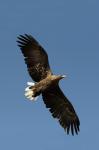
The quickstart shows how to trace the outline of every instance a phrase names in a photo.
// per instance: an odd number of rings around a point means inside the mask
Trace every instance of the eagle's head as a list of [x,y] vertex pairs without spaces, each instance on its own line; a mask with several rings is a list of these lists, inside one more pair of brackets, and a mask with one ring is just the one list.
[[66,77],[66,75],[52,75],[52,81],[58,81]]

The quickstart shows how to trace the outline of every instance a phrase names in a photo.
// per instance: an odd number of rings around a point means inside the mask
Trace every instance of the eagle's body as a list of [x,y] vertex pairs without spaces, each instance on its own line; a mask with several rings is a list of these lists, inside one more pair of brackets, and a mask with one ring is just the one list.
[[31,77],[35,82],[35,84],[33,83],[28,83],[28,87],[25,90],[25,96],[31,100],[35,100],[35,98],[42,94],[43,99],[46,106],[50,111],[51,112],[53,117],[58,119],[60,124],[67,132],[68,135],[71,127],[72,136],[73,134],[74,136],[74,131],[78,134],[80,122],[78,117],[72,105],[67,98],[63,93],[60,88],[59,85],[59,80],[60,80],[65,77],[61,75],[53,75],[49,65],[47,53],[45,51],[35,39],[30,35],[25,34],[23,37],[23,35],[19,35],[21,36],[17,38],[20,39],[17,41],[25,58],[25,62],[27,65],[28,71]]
[[36,85],[31,86],[30,88],[33,92],[34,95],[31,96],[35,97],[39,95],[45,91],[46,91],[52,87],[55,87],[59,81],[60,79],[64,78],[64,76],[52,75],[51,74],[48,76],[44,79],[43,79],[35,84]]

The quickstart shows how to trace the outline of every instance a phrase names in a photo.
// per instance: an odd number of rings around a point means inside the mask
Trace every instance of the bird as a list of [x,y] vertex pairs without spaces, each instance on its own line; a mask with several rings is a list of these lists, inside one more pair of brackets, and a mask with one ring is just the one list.
[[60,124],[63,128],[67,134],[67,135],[71,133],[71,135],[78,134],[78,133],[80,130],[80,121],[78,116],[72,104],[64,94],[60,87],[59,86],[59,81],[67,76],[63,75],[54,75],[51,69],[49,64],[48,55],[46,51],[45,50],[33,36],[28,34],[22,34],[24,35],[19,35],[17,38],[17,45],[19,46],[22,53],[24,57],[25,63],[26,63],[28,72],[31,77],[33,81],[34,82],[27,82],[27,86],[28,85],[25,90],[25,95],[29,100],[33,101],[37,100],[37,99],[39,96],[41,94],[46,107],[47,108],[48,108],[51,113],[53,117],[53,118],[57,119]]

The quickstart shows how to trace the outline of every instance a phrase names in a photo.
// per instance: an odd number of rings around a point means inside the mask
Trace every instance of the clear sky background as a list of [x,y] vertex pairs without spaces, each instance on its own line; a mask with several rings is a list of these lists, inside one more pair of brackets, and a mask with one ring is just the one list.
[[[0,3],[0,150],[63,150],[67,149],[72,150],[88,150],[99,149],[99,1],[97,0],[24,0],[8,0],[1,0]],[[41,97],[35,102],[28,101],[24,96],[24,90],[27,81],[32,81],[27,72],[23,57],[20,50],[17,46],[16,39],[19,34],[25,34],[23,33],[32,34],[37,39],[46,50],[49,55],[49,59],[51,67],[54,73],[59,74],[67,74],[68,77],[60,82],[60,85],[65,94],[70,100],[74,106],[81,122],[80,130],[81,130],[78,136],[67,135],[57,122],[57,120],[54,120],[48,110],[46,109]]]

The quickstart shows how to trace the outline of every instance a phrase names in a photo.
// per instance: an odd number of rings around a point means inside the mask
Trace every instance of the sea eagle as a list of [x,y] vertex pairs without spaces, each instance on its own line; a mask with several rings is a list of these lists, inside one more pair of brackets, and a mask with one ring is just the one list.
[[24,56],[25,62],[27,65],[28,71],[31,77],[35,82],[35,83],[28,82],[28,86],[25,90],[25,95],[28,99],[33,100],[37,99],[37,98],[41,93],[44,102],[46,106],[52,114],[53,117],[58,119],[58,120],[60,124],[64,129],[69,135],[70,130],[73,136],[75,132],[77,135],[79,131],[80,122],[78,117],[75,111],[73,106],[67,98],[63,93],[59,86],[59,81],[66,76],[62,75],[53,75],[52,71],[51,71],[48,59],[48,56],[46,52],[42,46],[30,35],[25,34],[19,36],[17,41],[20,48]]

